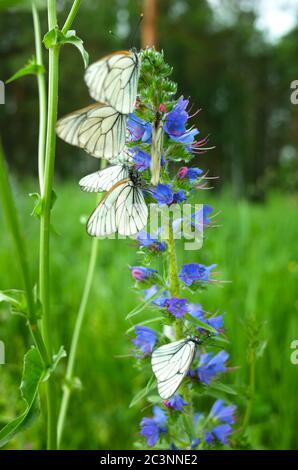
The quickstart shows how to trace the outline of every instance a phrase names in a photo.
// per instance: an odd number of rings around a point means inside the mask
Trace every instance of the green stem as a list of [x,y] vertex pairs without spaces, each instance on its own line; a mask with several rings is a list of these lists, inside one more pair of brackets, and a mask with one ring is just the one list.
[[[44,176],[44,186],[41,194],[42,198],[43,208],[41,216],[40,231],[40,262],[39,271],[40,299],[43,307],[42,326],[42,331],[44,340],[48,354],[52,357],[53,351],[51,337],[50,308],[50,237],[52,196],[55,160],[55,146],[56,142],[55,129],[57,118],[58,92],[59,47],[55,46],[49,50],[49,70],[48,93],[47,131],[46,142]],[[46,383],[47,409],[47,449],[57,449],[56,418],[55,395],[55,388],[52,376]],[[48,26],[49,30],[53,29],[56,25],[57,21],[56,10],[56,0],[48,0]]]
[[[39,127],[38,150],[38,172],[39,180],[40,192],[43,192],[44,182],[44,165],[45,153],[46,131],[46,123],[47,101],[46,93],[45,76],[43,71],[37,75],[38,90],[39,98]],[[42,47],[41,36],[40,24],[38,12],[34,0],[32,3],[32,11],[34,28],[35,42],[36,56],[36,60],[37,64],[43,67]]]
[[[180,293],[180,283],[178,275],[177,260],[174,237],[173,234],[172,219],[170,216],[169,221],[169,228],[168,249],[169,271],[169,287],[170,293],[172,297],[179,297]],[[177,340],[183,338],[183,325],[181,320],[177,319],[175,323],[175,327],[176,337]]]
[[250,365],[249,378],[248,395],[249,393],[247,405],[245,413],[243,420],[242,433],[244,433],[249,423],[251,416],[253,408],[255,391],[255,373],[256,355],[255,351],[252,351],[251,354]]
[[66,373],[65,382],[58,420],[58,446],[60,446],[70,397],[71,394],[74,368],[78,345],[80,334],[84,319],[93,279],[97,256],[98,246],[98,240],[93,238],[92,242],[89,262],[86,279],[76,321],[72,338],[69,356]]
[[68,16],[62,29],[62,32],[65,34],[70,28],[73,22],[79,8],[81,1],[82,0],[74,0],[73,4]]
[[38,318],[37,318],[31,278],[28,264],[28,260],[24,240],[21,231],[16,209],[13,198],[12,191],[10,186],[8,173],[1,144],[0,142],[0,193],[2,200],[4,214],[5,216],[12,235],[19,263],[21,269],[28,306],[28,321],[31,333],[35,344],[46,367],[50,365],[50,359],[48,355],[40,332],[38,328]]

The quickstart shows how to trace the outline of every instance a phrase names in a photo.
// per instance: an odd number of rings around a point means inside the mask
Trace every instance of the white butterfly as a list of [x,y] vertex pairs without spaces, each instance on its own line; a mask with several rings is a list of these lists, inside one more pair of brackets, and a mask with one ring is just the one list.
[[136,170],[126,164],[113,166],[87,176],[80,181],[81,187],[86,191],[101,191],[105,187],[108,191],[91,215],[87,223],[87,231],[89,235],[97,237],[102,237],[110,235],[116,232],[122,235],[128,236],[136,234],[144,228],[147,223],[148,215],[148,211],[142,191],[142,184],[139,176]]
[[79,182],[79,184],[82,190],[88,192],[95,192],[108,191],[117,183],[129,177],[129,169],[133,161],[133,154],[130,150],[126,148],[120,155],[111,161],[114,165],[99,171],[97,171],[82,178]]
[[111,160],[118,156],[124,148],[126,136],[126,115],[120,113],[110,106],[102,103],[97,103],[73,112],[62,118],[57,122],[56,131],[59,137],[71,144],[82,148],[90,154],[98,158],[103,158],[107,160]]
[[170,399],[176,392],[184,378],[187,374],[195,356],[197,343],[198,345],[200,341],[188,335],[187,338],[164,345],[153,351],[151,361],[152,368],[157,380],[157,386],[160,397],[164,400]]
[[135,48],[128,51],[121,51],[115,52],[90,65],[87,69],[85,75],[85,81],[89,89],[91,97],[97,101],[104,102],[112,106],[114,109],[123,114],[128,114],[132,112],[135,106],[137,93],[137,89],[140,67],[140,60]]

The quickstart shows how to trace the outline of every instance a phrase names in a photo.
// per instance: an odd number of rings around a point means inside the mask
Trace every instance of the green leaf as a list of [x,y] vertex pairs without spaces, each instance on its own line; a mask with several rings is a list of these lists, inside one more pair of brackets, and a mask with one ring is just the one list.
[[237,395],[237,393],[231,386],[218,382],[211,382],[209,386],[210,388],[211,389],[222,392],[228,394],[233,395]]
[[0,447],[4,446],[11,439],[20,431],[25,427],[35,418],[37,411],[36,400],[40,383],[41,383],[44,373],[43,363],[38,352],[34,347],[25,354],[22,378],[20,388],[21,395],[26,405],[25,409],[23,413],[6,425],[0,432]]
[[62,359],[67,356],[64,346],[61,346],[57,354],[53,355],[53,359],[51,367],[48,368],[45,373],[43,378],[43,382],[47,381],[51,375],[55,370],[56,369],[58,364],[61,360]]
[[87,51],[85,50],[82,39],[77,36],[75,31],[73,30],[69,30],[66,34],[64,43],[68,43],[74,45],[79,51],[82,57],[84,64],[85,69],[88,65],[89,61],[89,55]]
[[36,216],[34,217],[40,218],[43,208],[42,199],[39,193],[35,192],[33,193],[29,193],[29,198],[30,196],[33,200],[34,198],[34,205],[33,209],[31,213],[31,216]]
[[189,314],[186,314],[184,318],[195,325],[209,332],[214,334],[218,334],[218,331],[214,328],[206,323],[196,318]]
[[152,323],[153,323],[164,320],[164,317],[160,316],[156,317],[146,320],[135,325],[132,325],[126,332],[126,334],[133,332],[136,326],[141,326],[146,325]]
[[78,49],[81,54],[84,63],[85,69],[88,65],[89,61],[89,55],[85,49],[83,45],[82,39],[77,36],[75,30],[70,30],[65,34],[56,27],[49,31],[44,37],[43,42],[46,48],[51,48],[65,44],[72,44]]
[[37,64],[35,58],[33,57],[27,64],[20,69],[6,81],[7,84],[12,82],[24,76],[29,75],[36,75],[43,74],[45,70],[43,66],[39,64]]
[[11,313],[27,317],[28,312],[27,299],[25,292],[21,290],[11,289],[6,289],[8,290],[0,291],[0,303],[5,302],[9,304],[10,306]]
[[141,400],[146,397],[151,390],[155,387],[155,383],[153,381],[153,377],[151,377],[148,382],[146,386],[137,393],[132,400],[129,406],[129,408],[133,407],[135,405]]

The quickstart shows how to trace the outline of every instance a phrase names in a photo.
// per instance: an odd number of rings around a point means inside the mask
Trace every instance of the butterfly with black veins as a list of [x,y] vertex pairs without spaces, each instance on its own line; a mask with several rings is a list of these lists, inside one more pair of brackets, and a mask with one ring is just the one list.
[[95,192],[99,192],[104,190],[108,191],[98,205],[88,220],[87,225],[87,233],[92,236],[99,237],[105,237],[117,232],[121,235],[127,236],[134,235],[139,232],[146,226],[148,218],[148,210],[143,193],[143,182],[135,168],[125,163],[113,166],[87,176],[81,179],[79,184],[84,191]]
[[200,340],[192,336],[188,336],[185,338],[162,346],[154,350],[152,354],[151,361],[152,368],[157,380],[157,386],[160,397],[164,400],[170,399],[175,393],[186,376],[195,357],[197,345],[201,344]]
[[137,96],[137,90],[140,68],[140,58],[135,48],[128,51],[118,51],[104,57],[100,60],[90,65],[85,72],[85,81],[89,89],[90,94],[93,99],[111,105],[114,109],[123,114],[129,114],[134,110]]
[[56,131],[58,136],[69,144],[83,148],[88,153],[95,157],[110,160],[114,159],[124,150],[127,131],[127,126],[126,124],[127,116],[119,112],[109,105],[102,103],[96,103],[73,112],[58,120],[56,127]]

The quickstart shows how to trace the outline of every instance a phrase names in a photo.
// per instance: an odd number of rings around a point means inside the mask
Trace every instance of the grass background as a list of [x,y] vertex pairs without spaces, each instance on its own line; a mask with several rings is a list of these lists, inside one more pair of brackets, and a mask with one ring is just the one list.
[[[235,368],[233,372],[225,375],[225,382],[236,386],[238,392],[239,426],[245,410],[249,372],[248,354],[250,342],[254,339],[266,346],[256,364],[256,390],[250,423],[248,430],[253,448],[278,449],[298,449],[296,426],[298,419],[297,391],[298,387],[298,367],[290,364],[291,342],[298,337],[298,243],[297,196],[275,193],[269,195],[266,204],[256,205],[240,200],[236,201],[228,194],[213,194],[206,192],[201,196],[218,211],[217,222],[220,227],[209,229],[202,251],[185,251],[179,245],[178,264],[189,262],[217,263],[220,278],[232,282],[211,287],[204,293],[196,296],[193,300],[202,303],[205,310],[225,312],[226,333],[231,341],[228,350],[231,355],[229,364]],[[100,244],[95,277],[78,353],[76,372],[83,386],[73,394],[62,447],[69,449],[130,449],[138,433],[138,422],[141,416],[141,406],[129,408],[130,401],[141,386],[142,377],[134,368],[133,359],[115,357],[129,354],[130,338],[125,332],[130,325],[125,319],[126,314],[139,302],[138,294],[133,291],[128,266],[137,262],[134,242],[127,240],[103,240]],[[95,203],[93,195],[80,193],[74,181],[55,185],[58,197],[53,214],[54,226],[57,233],[52,239],[53,334],[57,350],[61,343],[68,349],[86,271],[91,242],[80,219],[89,213]],[[3,304],[0,311],[0,339],[6,343],[6,365],[0,367],[0,425],[4,423],[22,409],[22,402],[17,398],[23,355],[30,343],[22,318],[11,315]],[[35,276],[38,252],[38,220],[29,218],[33,203],[26,195],[34,190],[35,182],[14,180],[14,190],[30,255],[30,260]],[[0,289],[22,286],[10,238],[0,212],[1,243],[0,248]],[[6,448],[42,448],[46,437],[42,433],[42,417],[23,434],[17,437]],[[58,371],[62,375],[65,360]]]

